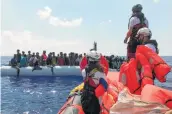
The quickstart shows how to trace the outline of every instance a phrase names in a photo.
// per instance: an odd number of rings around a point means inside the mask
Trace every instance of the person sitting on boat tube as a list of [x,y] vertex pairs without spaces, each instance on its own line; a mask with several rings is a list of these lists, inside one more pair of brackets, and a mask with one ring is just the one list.
[[42,66],[44,66],[48,63],[46,63],[48,56],[47,58],[46,51],[44,49],[42,56],[41,55],[41,60]]
[[29,66],[33,66],[33,61],[35,57],[35,53],[32,53],[31,58],[29,60]]
[[17,55],[15,53],[14,55],[10,62],[10,66],[15,67],[17,66]]
[[20,64],[21,56],[21,54],[19,49],[17,49],[17,54],[16,54],[18,66]]
[[15,53],[14,56],[11,60],[10,63],[11,67],[16,69],[17,71],[17,76],[19,76],[20,70],[18,65],[17,56]]
[[[99,102],[101,102],[101,97],[100,93],[104,93],[107,89],[108,85],[105,79],[105,73],[103,72],[103,68],[101,66],[99,62],[100,62],[101,54],[97,53],[96,51],[92,50],[87,56],[88,63],[85,69],[82,70],[82,75],[84,79],[84,85],[83,90],[81,96],[81,101],[82,107],[85,113],[86,114],[99,114],[101,109],[100,110],[100,106]],[[100,89],[99,90],[100,86],[98,85],[102,85],[104,87]]]
[[33,67],[32,72],[35,70],[39,70],[43,69],[39,66],[40,64],[40,60],[39,53],[37,51],[36,56],[33,57]]
[[29,61],[32,56],[31,53],[31,51],[28,51],[27,60],[29,66]]
[[128,63],[126,62],[121,65],[120,72],[119,81],[123,83],[126,87],[127,86],[132,94],[136,94],[140,95],[143,87],[147,84],[149,84],[153,85],[154,83],[154,79],[156,78],[161,82],[165,82],[166,80],[166,76],[170,71],[171,68],[170,67],[158,54],[159,53],[158,46],[156,40],[150,40],[152,35],[151,30],[148,28],[145,27],[140,29],[139,30],[137,33],[137,37],[138,43],[139,41],[141,45],[138,45],[136,51],[135,58],[130,59],[130,60]]
[[21,57],[20,63],[20,67],[27,67],[28,63],[27,65],[28,61],[27,63],[27,58],[26,54],[23,53]]

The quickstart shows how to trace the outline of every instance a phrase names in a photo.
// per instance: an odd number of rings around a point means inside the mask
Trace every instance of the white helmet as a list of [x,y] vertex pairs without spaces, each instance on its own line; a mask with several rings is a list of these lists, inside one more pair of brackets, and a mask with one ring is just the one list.
[[149,36],[151,39],[152,34],[151,30],[149,28],[145,27],[140,29],[139,29],[137,33],[137,36],[142,35],[146,36],[145,37]]
[[91,62],[95,61],[99,61],[101,57],[101,54],[96,52],[95,50],[91,50],[93,51],[89,51],[91,52],[87,54],[88,61],[93,61]]

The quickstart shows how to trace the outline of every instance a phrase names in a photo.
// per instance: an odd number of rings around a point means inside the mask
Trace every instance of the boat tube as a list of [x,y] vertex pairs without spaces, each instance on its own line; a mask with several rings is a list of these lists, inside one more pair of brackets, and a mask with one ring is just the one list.
[[[81,71],[79,66],[53,66],[55,67],[49,66],[40,66],[40,68],[38,68],[33,71],[32,72],[33,68],[34,67],[27,66],[29,67],[23,67],[19,68],[19,70],[10,66],[1,66],[0,68],[1,72],[1,76],[81,76]],[[117,71],[114,69],[109,69],[109,71]]]
[[33,70],[33,67],[23,67],[19,68],[19,70],[10,66],[1,66],[0,68],[1,72],[1,76],[18,76],[16,75],[21,76],[81,76],[81,74],[80,67],[78,66],[53,66],[55,67],[47,66],[40,66],[40,68]]
[[[107,79],[108,85],[109,85],[107,90],[102,97],[101,110],[101,114],[120,114],[122,113],[133,114],[137,113],[142,114],[163,114],[172,109],[172,91],[164,89],[161,88],[154,85],[151,85],[147,84],[143,89],[141,95],[137,95],[133,94],[130,93],[128,88],[123,85],[122,83],[118,82],[119,78],[119,72],[108,72]],[[81,84],[72,90],[66,102],[59,111],[58,114],[84,114],[81,104],[80,99],[82,93],[83,83],[81,83]]]

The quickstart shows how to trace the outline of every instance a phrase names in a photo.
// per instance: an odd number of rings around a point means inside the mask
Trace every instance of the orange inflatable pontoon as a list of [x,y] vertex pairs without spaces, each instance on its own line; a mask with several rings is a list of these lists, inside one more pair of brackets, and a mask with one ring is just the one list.
[[[128,95],[133,97],[132,99],[136,99],[136,96],[140,101],[149,102],[145,104],[152,103],[159,103],[164,105],[166,110],[172,109],[172,91],[160,88],[153,85],[149,85],[148,83],[143,89],[141,93],[141,95],[134,95],[130,93]],[[119,78],[119,72],[108,72],[107,79],[108,84],[109,84],[107,92],[105,92],[102,98],[101,109],[101,114],[110,114],[110,110],[113,105],[114,107],[114,105],[118,99],[119,93],[125,88],[127,89],[122,83],[118,82]],[[66,102],[63,106],[58,113],[59,114],[68,114],[70,113],[75,114],[84,114],[84,112],[83,112],[80,100],[81,95],[78,93],[76,93],[66,101]],[[132,110],[131,106],[127,111],[129,110],[133,112],[133,111],[137,111],[136,110],[135,106]],[[142,107],[138,106],[139,107],[138,111],[141,110]],[[148,106],[154,107],[153,106],[152,104]],[[129,98],[131,99],[131,97]]]

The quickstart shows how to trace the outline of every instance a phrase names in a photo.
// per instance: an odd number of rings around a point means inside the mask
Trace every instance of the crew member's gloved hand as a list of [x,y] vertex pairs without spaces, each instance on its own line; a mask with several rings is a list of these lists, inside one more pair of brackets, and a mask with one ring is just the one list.
[[124,41],[124,43],[127,43],[128,38],[125,38]]

